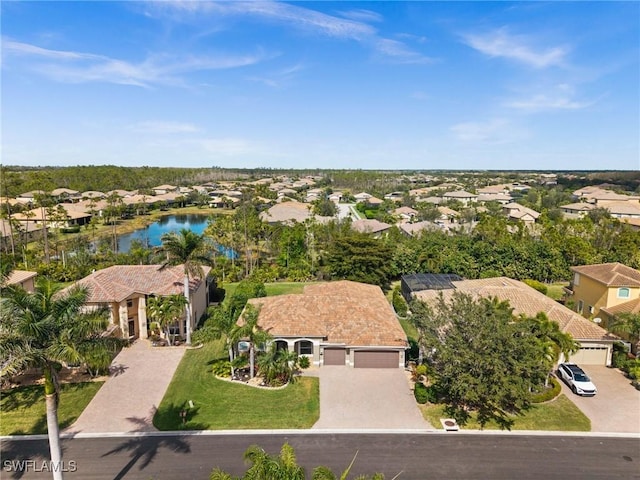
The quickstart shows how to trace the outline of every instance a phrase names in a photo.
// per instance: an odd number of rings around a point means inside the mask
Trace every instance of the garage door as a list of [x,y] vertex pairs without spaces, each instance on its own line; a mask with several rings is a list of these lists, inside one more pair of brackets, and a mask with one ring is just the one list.
[[324,348],[323,353],[324,358],[323,365],[345,365],[345,357],[346,357],[344,348]]
[[570,357],[570,362],[583,365],[606,365],[607,357],[607,347],[594,346],[592,347],[582,347],[575,354]]
[[354,351],[354,366],[357,368],[399,368],[399,353],[396,351]]

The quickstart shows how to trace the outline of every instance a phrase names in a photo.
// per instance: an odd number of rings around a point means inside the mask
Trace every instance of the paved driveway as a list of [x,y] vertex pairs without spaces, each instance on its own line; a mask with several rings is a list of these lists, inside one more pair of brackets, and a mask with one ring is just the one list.
[[312,429],[431,429],[431,425],[422,417],[416,403],[405,373],[402,369],[386,369],[352,368],[344,366],[324,366],[307,373],[320,377],[320,417]]
[[185,351],[185,347],[151,347],[150,342],[142,339],[136,341],[131,347],[125,348],[116,356],[110,368],[112,373],[75,423],[66,429],[65,433],[154,431],[152,419],[157,407],[160,403],[178,365]]
[[574,394],[564,382],[560,381],[564,394],[575,403],[586,416],[590,418],[593,432],[627,432],[640,433],[640,392],[631,385],[629,380],[617,369],[593,365],[582,366],[598,389],[598,393],[593,397],[581,397]]

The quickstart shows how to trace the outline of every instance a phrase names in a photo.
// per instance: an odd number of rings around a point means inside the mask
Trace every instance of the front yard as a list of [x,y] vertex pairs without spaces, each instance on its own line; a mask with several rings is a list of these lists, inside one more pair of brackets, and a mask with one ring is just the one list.
[[[30,386],[18,387],[2,392],[0,402],[0,435],[41,434],[47,433],[44,387],[40,385],[32,385]],[[58,414],[60,429],[70,426],[80,415],[101,387],[104,382],[85,382],[79,383],[62,384]]]
[[[319,384],[317,378],[303,377],[283,389],[273,390],[254,388],[241,383],[230,382],[215,378],[211,370],[211,362],[225,357],[219,342],[205,344],[202,348],[187,351],[178,368],[154,418],[154,424],[159,430],[242,429],[301,429],[310,428],[319,419]],[[183,423],[181,416],[183,410],[187,413]],[[194,407],[190,408],[189,401],[193,402]]]
[[[562,394],[555,399],[545,403],[535,404],[523,416],[513,417],[515,422],[511,429],[516,430],[566,431],[591,431],[591,422],[574,403]],[[419,405],[423,415],[435,428],[442,429],[440,418],[448,418],[444,411],[444,405],[438,404]],[[466,429],[481,429],[480,425],[472,418],[469,423],[461,428]],[[498,425],[490,422],[484,429],[499,429]]]

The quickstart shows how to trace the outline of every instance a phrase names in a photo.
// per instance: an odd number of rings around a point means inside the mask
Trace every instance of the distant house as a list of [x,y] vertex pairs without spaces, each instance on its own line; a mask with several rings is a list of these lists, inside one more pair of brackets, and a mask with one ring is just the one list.
[[395,216],[399,218],[402,223],[406,222],[410,222],[414,220],[420,212],[410,207],[404,206],[395,209],[392,213]]
[[375,237],[380,237],[388,230],[393,226],[374,219],[359,219],[352,222],[351,227],[354,231],[370,234]]
[[613,343],[618,340],[617,336],[610,334],[603,328],[543,294],[523,283],[506,277],[496,277],[474,280],[461,280],[449,279],[445,282],[438,283],[436,288],[426,288],[422,290],[413,290],[411,296],[433,306],[441,294],[445,300],[450,299],[454,291],[460,292],[470,295],[474,298],[496,298],[500,301],[508,301],[513,310],[515,316],[524,315],[532,318],[540,312],[544,313],[549,319],[557,323],[562,331],[570,334],[580,345],[580,350],[563,361],[568,361],[588,365],[611,365]]
[[525,225],[529,225],[534,224],[539,217],[540,213],[527,207],[521,205],[515,202],[507,204],[503,206],[503,211],[506,213],[509,220],[522,221]]
[[81,198],[79,192],[75,190],[64,188],[58,188],[51,191],[51,195],[58,203],[63,202],[78,202]]
[[419,236],[423,231],[428,230],[440,230],[442,226],[440,226],[428,221],[418,221],[420,222],[408,223],[402,223],[398,226],[401,232],[408,236]]
[[80,194],[81,198],[84,200],[89,200],[93,199],[94,200],[103,199],[107,197],[108,196],[104,193],[99,191],[85,191]]
[[443,200],[456,200],[460,201],[464,206],[468,205],[477,201],[477,195],[467,192],[463,190],[456,190],[458,191],[447,192],[443,194]]
[[358,368],[403,368],[405,363],[405,351],[408,346],[407,338],[382,290],[377,286],[348,281],[338,281],[329,283],[306,285],[302,293],[250,299],[248,303],[259,308],[258,325],[272,335],[278,348],[284,348],[309,358],[312,364],[318,366],[340,365]]
[[356,203],[365,202],[372,197],[372,195],[368,193],[364,192],[360,192],[362,193],[355,194],[354,197],[356,201]]
[[[75,283],[88,289],[87,307],[105,306],[109,308],[111,330],[115,330],[125,338],[147,338],[149,326],[146,309],[148,298],[152,296],[164,296],[184,293],[184,269],[181,265],[169,267],[161,265],[117,265],[93,273]],[[207,310],[211,282],[208,276],[211,268],[204,266],[205,279],[192,278],[189,286],[190,292],[192,329]],[[185,335],[185,321],[183,317],[179,323],[179,333]]]
[[21,194],[16,197],[16,200],[22,204],[31,204],[35,203],[36,199],[36,197],[40,195],[44,195],[46,193],[42,190],[32,190],[34,191],[25,192]]
[[21,287],[28,292],[33,293],[35,290],[35,280],[37,276],[37,272],[20,270],[13,270],[10,275],[6,282],[7,285],[16,285]]
[[494,193],[490,194],[482,193],[478,195],[476,199],[478,203],[497,202],[504,205],[505,204],[510,203],[513,199],[510,194],[506,193]]
[[573,278],[569,286],[565,290],[567,294],[567,300],[571,300],[577,313],[589,318],[597,318],[605,325],[609,325],[614,316],[625,311],[630,312],[640,308],[640,271],[619,263],[597,264],[571,267]]
[[161,195],[166,194],[170,192],[176,192],[178,191],[178,187],[173,185],[172,185],[165,184],[154,187],[151,189],[155,195]]
[[562,213],[565,218],[579,218],[585,216],[589,212],[595,209],[597,207],[593,204],[589,203],[579,202],[580,203],[575,203],[563,205],[559,207]]
[[298,223],[302,223],[313,216],[310,210],[311,206],[307,204],[295,201],[284,202],[279,203],[260,213],[260,218],[261,220],[270,224],[276,224],[281,223],[285,224]]

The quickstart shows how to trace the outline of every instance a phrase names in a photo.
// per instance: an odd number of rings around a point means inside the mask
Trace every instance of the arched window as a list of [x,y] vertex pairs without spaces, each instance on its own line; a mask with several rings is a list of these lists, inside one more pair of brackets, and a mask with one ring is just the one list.
[[300,340],[302,341],[297,342],[297,351],[298,355],[312,355],[313,353],[313,343],[310,341]]
[[618,298],[629,298],[630,294],[630,289],[626,287],[622,287],[618,289]]

